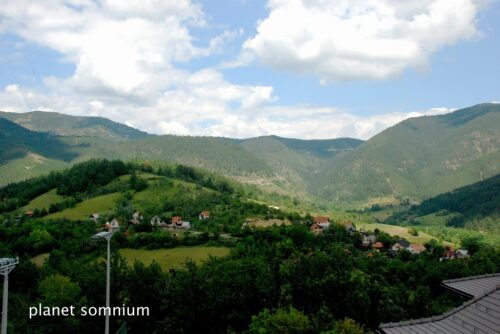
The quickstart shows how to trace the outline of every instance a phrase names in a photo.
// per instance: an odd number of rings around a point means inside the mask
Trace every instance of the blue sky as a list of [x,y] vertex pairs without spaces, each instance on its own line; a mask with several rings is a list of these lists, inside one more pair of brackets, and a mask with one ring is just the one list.
[[78,115],[99,115],[155,133],[244,137],[273,134],[301,138],[331,138],[345,136],[366,139],[407,117],[441,113],[483,102],[499,101],[500,55],[500,5],[499,1],[452,0],[411,0],[403,5],[394,0],[374,0],[363,2],[338,1],[336,5],[313,0],[227,1],[149,1],[150,7],[131,0],[125,5],[116,0],[89,2],[82,0],[77,11],[65,1],[55,1],[46,6],[27,0],[6,2],[0,0],[0,109],[17,112],[39,109]]

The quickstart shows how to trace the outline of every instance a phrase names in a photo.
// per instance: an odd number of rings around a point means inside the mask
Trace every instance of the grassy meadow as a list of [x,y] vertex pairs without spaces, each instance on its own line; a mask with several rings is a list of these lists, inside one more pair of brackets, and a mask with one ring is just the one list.
[[[405,227],[385,224],[375,223],[360,223],[355,225],[358,230],[362,228],[368,231],[373,231],[374,229],[378,229],[393,236],[398,236],[407,239],[409,242],[414,243],[423,244],[432,239],[438,239],[438,238],[426,233],[419,230],[417,236],[414,236],[409,233],[409,229]],[[443,245],[454,246],[454,244],[450,242],[444,241]]]
[[182,266],[186,261],[191,260],[198,264],[206,260],[211,256],[220,257],[227,256],[230,252],[230,248],[224,247],[194,246],[196,247],[180,247],[169,249],[146,250],[144,249],[132,249],[128,248],[120,249],[120,253],[127,261],[131,266],[136,261],[138,261],[148,265],[154,261],[158,263],[163,270],[176,269],[182,268]]
[[120,197],[122,193],[112,193],[104,195],[95,197],[88,200],[83,201],[75,205],[75,207],[66,209],[60,212],[57,212],[44,217],[44,219],[56,219],[65,218],[71,220],[86,220],[90,214],[95,213],[103,213],[114,210],[116,206],[116,203]]

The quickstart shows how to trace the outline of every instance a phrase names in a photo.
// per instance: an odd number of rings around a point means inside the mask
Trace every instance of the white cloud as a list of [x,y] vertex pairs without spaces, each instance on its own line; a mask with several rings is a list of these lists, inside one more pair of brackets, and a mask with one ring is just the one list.
[[336,1],[314,0],[268,0],[269,16],[258,23],[256,35],[244,43],[242,54],[238,60],[227,65],[237,66],[248,63],[252,56],[266,65],[276,69],[317,76],[323,83],[335,81],[385,79],[396,75],[408,68],[424,66],[429,56],[444,46],[475,36],[477,32],[475,22],[478,6],[474,0],[342,0]]
[[[0,93],[0,110],[23,112],[34,110],[50,110],[73,115],[103,116],[156,134],[207,135],[241,138],[272,134],[300,138],[318,138],[355,137],[365,139],[406,118],[426,114],[441,113],[449,110],[435,109],[418,113],[389,113],[366,117],[356,116],[339,108],[298,105],[288,107],[277,105],[273,86],[237,84],[226,81],[219,69],[204,68],[193,73],[179,68],[177,63],[219,52],[226,42],[241,35],[242,31],[225,31],[200,48],[195,44],[188,27],[206,25],[202,7],[189,0],[176,1],[66,0],[35,1],[21,0],[14,1],[0,0],[0,30],[18,34],[26,40],[58,51],[66,61],[75,65],[75,72],[68,78],[46,77],[40,89],[30,89],[14,84],[6,86]],[[290,2],[274,0],[269,3],[271,15],[260,23],[258,35],[246,43],[246,53],[241,55],[240,62],[248,62],[250,53],[256,54],[264,61],[266,57],[286,69],[292,67],[300,73],[319,73],[327,80],[341,72],[346,78],[363,77],[385,77],[425,58],[427,54],[453,39],[440,29],[439,8],[425,11],[422,4],[446,8],[446,1],[427,0],[402,2],[395,1],[338,1],[332,8],[326,5],[329,1]],[[442,17],[451,32],[460,31],[465,37],[475,34],[474,27],[449,22],[446,12]],[[339,36],[336,29],[311,37],[322,23],[328,28],[345,28],[333,50],[329,36]],[[424,28],[411,28],[420,25],[434,24],[435,36],[432,41],[420,42],[426,38]],[[289,28],[283,15],[289,13],[296,15],[297,24]],[[476,9],[465,0],[454,0],[463,2],[463,10],[473,16]],[[303,18],[288,10],[305,5]],[[394,24],[400,25],[400,36],[395,35]],[[284,23],[275,30],[268,32],[277,22]],[[332,16],[339,27],[329,26]],[[366,41],[372,50],[360,47]],[[343,61],[345,66],[336,72]],[[352,36],[355,44],[348,44]],[[270,41],[269,50],[264,50]]]

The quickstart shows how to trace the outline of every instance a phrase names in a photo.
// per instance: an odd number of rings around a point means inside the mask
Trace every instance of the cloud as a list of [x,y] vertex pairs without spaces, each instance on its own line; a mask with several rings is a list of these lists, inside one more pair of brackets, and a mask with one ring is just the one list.
[[[369,116],[358,116],[341,109],[332,107],[296,106],[270,106],[268,102],[275,98],[269,94],[269,87],[237,86],[224,81],[219,73],[213,70],[205,70],[193,74],[186,79],[188,83],[183,88],[167,92],[152,105],[145,106],[115,105],[107,105],[101,101],[95,100],[88,102],[85,98],[74,96],[69,97],[54,95],[46,96],[37,92],[14,85],[7,86],[0,93],[0,110],[11,111],[45,110],[62,112],[67,114],[103,116],[152,133],[161,134],[219,136],[237,138],[246,138],[272,134],[286,137],[308,139],[326,139],[342,137],[350,137],[368,139],[378,133],[408,118],[429,115],[443,114],[456,110],[449,108],[432,108],[428,110],[408,112],[392,112]],[[220,89],[204,89],[207,80]],[[251,102],[246,102],[245,97],[256,95]],[[232,105],[237,102],[237,106]]]
[[316,76],[324,83],[337,81],[386,79],[398,75],[408,68],[423,67],[431,55],[441,48],[461,40],[470,38],[478,34],[475,22],[478,6],[474,0],[375,0],[357,1],[343,0],[335,1],[313,0],[268,0],[269,16],[258,23],[256,35],[245,41],[240,58],[227,66],[245,65],[253,58],[274,69]]
[[[88,0],[14,1],[0,0],[0,31],[17,34],[27,41],[58,51],[64,61],[74,64],[74,73],[67,78],[45,77],[40,88],[27,88],[16,84],[8,85],[0,92],[0,110],[22,112],[37,110],[57,111],[65,114],[100,116],[157,134],[204,135],[242,138],[273,134],[306,139],[319,138],[354,137],[366,139],[408,117],[450,111],[445,109],[408,113],[391,113],[362,117],[338,108],[306,105],[281,106],[271,85],[236,84],[227,81],[219,68],[203,68],[194,72],[180,68],[179,63],[220,52],[226,43],[242,35],[242,30],[226,31],[210,38],[206,45],[197,45],[189,27],[203,27],[207,24],[201,7],[192,1],[129,0]],[[259,23],[258,34],[245,43],[245,51],[238,60],[243,64],[256,57],[302,73],[316,73],[326,80],[342,75],[350,79],[357,77],[385,77],[421,60],[432,51],[453,40],[453,31],[460,31],[464,37],[475,35],[475,28],[465,24],[462,12],[456,13],[457,22],[449,22],[446,1],[337,1],[335,6],[326,5],[328,1],[269,1],[270,16]],[[474,17],[475,7],[466,0],[455,0],[462,3],[462,10]],[[427,42],[429,23],[436,31]],[[286,14],[294,14],[295,25],[286,20]],[[333,59],[347,62],[341,70],[335,70],[340,64]],[[323,23],[327,29],[320,34],[314,35]],[[440,30],[441,24],[447,24],[450,32]],[[292,11],[303,9],[304,18]],[[331,45],[331,38],[338,36],[337,44]],[[435,18],[440,12],[440,5],[443,22]],[[360,43],[365,41],[370,48],[362,48]],[[342,28],[345,33],[338,35],[336,28]],[[275,31],[267,31],[280,23]],[[349,62],[360,63],[353,67]],[[426,26],[417,29],[415,25]]]

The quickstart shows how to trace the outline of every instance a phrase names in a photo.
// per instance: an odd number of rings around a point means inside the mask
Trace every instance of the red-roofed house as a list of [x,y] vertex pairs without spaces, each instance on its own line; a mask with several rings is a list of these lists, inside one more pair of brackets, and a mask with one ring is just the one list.
[[207,210],[202,211],[199,215],[199,219],[202,220],[208,220],[210,217],[210,212]]
[[377,251],[382,251],[380,250],[384,249],[384,244],[381,242],[375,242],[372,246],[373,249]]
[[171,221],[173,225],[182,225],[182,218],[179,216],[173,216]]
[[419,254],[424,251],[426,250],[425,246],[420,244],[415,244],[411,243],[407,250],[411,253],[414,254]]

